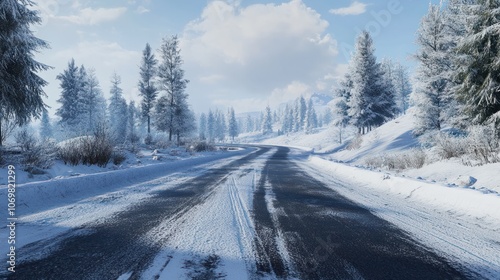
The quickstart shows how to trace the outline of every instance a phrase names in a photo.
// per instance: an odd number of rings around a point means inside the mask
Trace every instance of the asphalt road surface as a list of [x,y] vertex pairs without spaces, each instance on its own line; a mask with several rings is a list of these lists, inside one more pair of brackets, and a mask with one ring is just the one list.
[[[253,153],[220,167],[210,169],[203,174],[171,189],[159,192],[153,197],[116,215],[106,223],[74,229],[57,237],[57,247],[49,248],[55,240],[43,240],[26,246],[19,251],[20,255],[38,250],[50,250],[42,258],[20,262],[14,274],[0,274],[8,279],[116,279],[129,271],[133,271],[129,279],[139,279],[161,249],[143,242],[141,237],[165,220],[183,216],[195,206],[207,200],[232,171],[242,169],[260,158],[267,158],[253,193],[253,204],[250,213],[256,230],[252,241],[255,264],[249,265],[255,270],[249,272],[251,279],[465,279],[473,277],[467,271],[457,270],[458,266],[439,256],[430,249],[418,243],[407,234],[340,195],[303,171],[296,163],[300,159],[290,156],[289,148],[260,147]],[[207,275],[193,279],[222,279],[223,275]],[[270,211],[269,200],[271,196],[274,210]]]

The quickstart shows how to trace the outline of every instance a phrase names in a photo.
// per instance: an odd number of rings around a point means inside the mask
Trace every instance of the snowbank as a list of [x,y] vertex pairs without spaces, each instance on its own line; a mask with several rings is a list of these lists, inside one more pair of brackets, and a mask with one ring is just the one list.
[[500,195],[493,193],[485,193],[472,189],[442,185],[434,183],[430,183],[416,179],[404,178],[364,169],[333,162],[314,156],[310,158],[310,162],[317,167],[327,171],[329,175],[338,176],[341,178],[358,184],[365,188],[376,189],[395,196],[407,201],[414,201],[422,204],[426,204],[434,208],[443,211],[450,211],[460,215],[471,216],[480,220],[484,223],[498,226],[500,223]]
[[[20,184],[16,188],[16,207],[17,215],[25,215],[48,209],[53,208],[97,195],[103,192],[108,192],[131,184],[144,182],[150,180],[215,160],[241,155],[250,152],[250,149],[235,151],[225,152],[204,157],[189,158],[187,159],[130,168],[58,179]],[[7,197],[7,186],[0,186],[0,196]]]

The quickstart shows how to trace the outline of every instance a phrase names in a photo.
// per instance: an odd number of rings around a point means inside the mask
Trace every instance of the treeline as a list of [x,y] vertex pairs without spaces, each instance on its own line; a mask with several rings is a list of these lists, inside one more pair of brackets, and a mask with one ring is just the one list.
[[[151,128],[157,131],[164,132],[168,135],[168,141],[180,141],[181,137],[190,135],[195,129],[195,118],[187,102],[188,94],[184,91],[189,81],[185,80],[177,35],[164,39],[160,49],[161,61],[156,59],[149,44],[144,48],[140,70],[140,78],[138,86],[142,99],[139,107],[133,101],[127,102],[123,96],[123,91],[120,86],[121,78],[115,73],[111,79],[110,98],[106,100],[93,70],[87,71],[83,65],[78,67],[73,59],[68,63],[67,69],[57,76],[62,91],[60,99],[56,100],[62,105],[56,110],[56,115],[60,118],[58,123],[67,138],[92,134],[98,124],[107,127],[114,143],[137,142],[142,138],[148,144],[152,141]],[[41,134],[46,138],[51,136],[49,132],[53,131],[49,126],[48,117],[43,114]],[[147,129],[147,133],[140,133]]]
[[224,142],[228,137],[232,141],[242,133],[260,133],[264,135],[268,135],[274,133],[280,135],[297,132],[313,133],[314,129],[325,126],[332,123],[334,117],[331,108],[326,108],[323,112],[317,113],[312,98],[306,99],[301,96],[293,102],[286,104],[278,109],[272,110],[268,105],[262,112],[256,113],[248,113],[246,116],[237,118],[234,110],[231,106],[225,114],[220,109],[211,110],[207,113],[201,113],[198,124],[199,130],[199,139],[211,142]]

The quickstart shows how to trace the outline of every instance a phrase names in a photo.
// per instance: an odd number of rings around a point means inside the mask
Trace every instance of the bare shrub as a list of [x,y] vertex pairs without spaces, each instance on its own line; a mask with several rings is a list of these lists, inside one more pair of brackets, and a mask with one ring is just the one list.
[[211,151],[215,151],[216,149],[216,148],[213,144],[205,142],[206,141],[202,141],[198,142],[195,142],[190,145],[189,146],[188,150],[191,152],[200,152]]
[[449,133],[439,132],[431,137],[434,144],[434,149],[438,156],[442,159],[448,159],[456,157],[460,157],[467,153],[466,145],[466,137],[450,135]]
[[126,156],[124,151],[122,150],[124,149],[115,149],[113,152],[111,157],[112,159],[113,164],[118,165],[125,161],[126,160]]
[[29,151],[30,150],[34,148],[37,144],[37,139],[34,134],[28,131],[28,129],[24,128],[18,132],[14,135],[17,144],[18,144],[22,151],[23,152]]
[[80,163],[81,159],[83,156],[83,150],[81,146],[81,141],[78,139],[72,139],[66,141],[59,145],[58,152],[58,158],[62,160],[65,164],[73,165],[77,165]]
[[385,168],[391,170],[403,170],[411,168],[421,168],[426,162],[426,156],[425,152],[421,149],[412,149],[410,150],[396,153],[379,155],[367,158],[365,161],[366,165],[373,168]]
[[474,126],[468,129],[469,133],[464,144],[467,154],[473,162],[474,161],[476,164],[481,165],[491,163],[500,162],[500,143],[497,137],[495,128],[491,126]]
[[157,140],[153,145],[155,149],[166,149],[172,146],[172,143],[168,141],[161,139],[162,140]]
[[24,166],[24,170],[31,172],[37,169],[37,168],[46,169],[50,168],[53,164],[56,157],[57,152],[57,148],[56,144],[52,141],[39,141],[34,134],[30,132],[26,129],[23,129],[15,135],[16,142],[20,146],[22,153],[22,157],[21,162]]
[[97,125],[92,136],[84,136],[66,141],[59,149],[59,157],[63,160],[65,164],[77,165],[81,163],[87,165],[96,165],[101,167],[105,167],[111,159],[113,151],[112,139],[108,133],[106,127],[103,125]]

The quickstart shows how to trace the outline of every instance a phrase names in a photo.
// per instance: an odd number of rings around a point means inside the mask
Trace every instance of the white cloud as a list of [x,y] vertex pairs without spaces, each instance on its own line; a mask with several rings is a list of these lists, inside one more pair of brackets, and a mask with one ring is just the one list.
[[[186,74],[191,81],[192,100],[209,100],[196,94],[210,95],[211,99],[227,101],[238,100],[244,96],[252,95],[246,100],[253,103],[245,102],[247,112],[254,105],[268,102],[275,89],[285,88],[291,83],[315,84],[316,80],[332,70],[337,50],[336,42],[326,31],[329,23],[322,19],[319,13],[308,7],[300,0],[294,0],[281,4],[258,4],[242,7],[239,1],[211,1],[205,8],[201,16],[186,27],[181,38],[181,54],[185,61]],[[295,98],[295,94],[280,94],[283,100]]]
[[336,15],[359,15],[365,13],[366,11],[367,4],[361,2],[355,1],[350,5],[351,6],[335,9],[331,9],[329,12]]
[[137,13],[142,14],[150,12],[150,10],[145,7],[141,5],[142,6],[138,6],[136,10]]
[[80,25],[96,25],[103,22],[115,20],[121,16],[127,11],[127,7],[107,8],[99,8],[95,9],[87,7],[79,10],[78,14],[67,16],[62,16],[56,17],[62,20],[68,21]]

